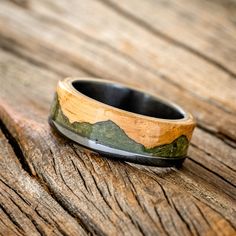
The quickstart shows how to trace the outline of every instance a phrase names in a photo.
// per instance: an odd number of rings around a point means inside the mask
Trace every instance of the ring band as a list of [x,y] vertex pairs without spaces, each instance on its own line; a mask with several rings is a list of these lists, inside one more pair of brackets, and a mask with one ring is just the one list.
[[112,158],[141,164],[165,167],[173,166],[181,164],[186,157],[189,144],[195,125],[195,121],[191,114],[188,113],[178,106],[165,100],[142,91],[106,80],[94,78],[68,78],[58,82],[56,94],[51,107],[49,122],[58,131],[68,138],[82,145],[106,156]]

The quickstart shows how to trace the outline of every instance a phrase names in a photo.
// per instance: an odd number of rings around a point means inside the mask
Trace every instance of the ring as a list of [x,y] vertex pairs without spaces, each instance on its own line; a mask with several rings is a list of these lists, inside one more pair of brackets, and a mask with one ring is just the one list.
[[49,123],[61,134],[85,147],[93,150],[107,157],[111,158],[140,164],[164,167],[168,167],[181,165],[186,157],[189,144],[195,125],[195,121],[192,115],[176,105],[159,97],[154,96],[143,91],[106,80],[95,78],[67,78],[58,82],[56,93],[50,111]]

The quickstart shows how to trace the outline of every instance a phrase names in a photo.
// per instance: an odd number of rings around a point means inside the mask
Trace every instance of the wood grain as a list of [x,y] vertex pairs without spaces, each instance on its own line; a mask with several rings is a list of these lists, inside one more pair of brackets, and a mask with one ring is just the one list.
[[[236,202],[235,177],[236,161],[235,142],[236,138],[235,99],[235,80],[233,74],[235,60],[226,63],[220,47],[215,49],[216,57],[209,51],[192,40],[188,40],[189,45],[223,66],[224,69],[183,47],[177,47],[171,41],[152,33],[147,27],[124,16],[110,5],[97,1],[77,2],[58,1],[51,2],[44,0],[16,4],[12,1],[1,1],[0,13],[0,117],[6,138],[1,133],[0,164],[0,176],[1,180],[0,189],[0,233],[6,235],[42,234],[49,235],[71,235],[84,234],[113,235],[235,235]],[[188,158],[181,169],[172,168],[160,169],[127,164],[109,160],[90,152],[63,138],[50,129],[47,120],[50,105],[57,81],[67,76],[92,76],[108,78],[135,86],[178,102],[197,117],[198,126],[192,140]],[[220,3],[208,3],[221,10],[213,17],[206,5],[204,18],[211,22],[218,22],[217,17],[221,13],[223,22],[234,30],[233,26],[224,16],[226,10]],[[194,8],[203,9],[197,1],[189,1],[184,9],[191,14]],[[228,50],[235,46],[229,44],[220,38],[221,44]],[[41,194],[40,198],[33,192],[28,191],[29,186]],[[126,10],[138,2],[131,1],[125,6]],[[204,24],[197,22],[198,27],[205,32]],[[208,44],[201,33],[197,36]],[[146,10],[136,5],[142,14]],[[12,152],[19,149],[22,155]],[[119,6],[124,7],[124,2],[118,2]],[[213,26],[208,29],[213,35]],[[16,141],[7,144],[7,139]],[[193,28],[190,33],[198,32]],[[184,41],[178,36],[178,40]]]
[[[43,187],[38,181],[23,169],[9,142],[0,130],[0,211],[0,234],[5,235],[77,235],[75,234],[83,235],[87,234],[78,221],[71,216],[54,200],[48,191],[47,187]],[[21,155],[19,151],[17,155]]]
[[[190,142],[195,124],[194,119],[190,113],[186,113],[186,118],[182,120],[164,120],[144,116],[120,110],[94,100],[95,99],[90,99],[82,94],[75,91],[71,84],[76,78],[69,78],[62,80],[58,83],[56,91],[60,108],[71,124],[75,122],[87,122],[91,124],[108,120],[112,121],[122,129],[128,137],[138,143],[143,145],[147,148],[151,148],[171,143],[178,138],[183,135],[187,137]],[[99,81],[95,77],[93,81]]]
[[[99,2],[91,0],[86,2],[86,4],[81,4],[77,1],[71,1],[71,4],[53,4],[53,7],[48,8],[47,2],[43,4],[44,1],[32,1],[31,8],[42,17],[46,20],[53,19],[62,27],[69,28],[78,35],[81,31],[88,39],[93,38],[96,33],[96,39],[101,45],[124,56],[137,64],[142,66],[157,75],[167,77],[171,82],[180,86],[184,84],[184,88],[189,92],[206,99],[221,107],[225,105],[225,109],[230,108],[230,111],[235,111],[235,105],[234,101],[236,96],[228,86],[236,84],[234,79],[226,73],[218,68],[181,48],[177,47],[169,42],[155,36],[139,26],[131,22],[108,8],[103,4]],[[58,21],[57,13],[60,8],[66,18]],[[108,28],[105,23],[108,17],[111,21],[113,26]],[[136,81],[146,79],[141,75],[136,77]],[[214,82],[214,86],[211,90],[207,89]],[[73,12],[74,7],[82,12]],[[113,37],[110,37],[108,32],[112,32]],[[223,83],[225,87],[224,91],[221,90]],[[153,84],[155,89],[159,84]],[[94,18],[87,17],[92,14]],[[211,74],[211,78],[206,80]],[[181,58],[181,61],[176,59]],[[50,13],[48,9],[51,9]]]
[[102,2],[122,16],[132,21],[158,37],[168,41],[175,46],[182,48],[199,57],[203,60],[217,67],[233,77],[236,77],[236,66],[235,61],[236,57],[236,53],[234,45],[236,32],[235,25],[236,2],[229,0],[207,1],[186,0],[174,1],[173,0],[161,1],[149,0],[144,2],[132,0],[127,3],[126,1],[122,0],[118,2],[113,0],[100,0]]
[[[158,70],[154,73],[141,64],[120,53],[115,54],[113,50],[104,43],[89,37],[85,34],[80,34],[80,31],[69,25],[62,22],[58,22],[58,18],[52,17],[28,15],[26,11],[16,11],[13,7],[4,9],[4,5],[2,4],[2,10],[1,21],[3,24],[0,28],[2,36],[6,41],[13,40],[10,48],[21,52],[24,48],[28,49],[23,53],[28,56],[27,50],[31,51],[35,59],[38,53],[43,54],[40,50],[44,50],[51,60],[46,64],[53,64],[49,62],[55,58],[60,62],[62,61],[73,65],[72,68],[76,65],[89,73],[98,77],[108,78],[127,83],[131,85],[146,89],[150,92],[156,93],[167,97],[171,100],[177,102],[188,110],[198,119],[199,125],[211,132],[217,133],[219,135],[223,135],[223,138],[236,139],[236,133],[235,128],[236,122],[232,113],[227,110],[227,106],[220,106],[211,101],[201,96],[197,96],[185,90],[177,83],[169,80],[171,78],[161,75]],[[222,78],[212,81],[215,77],[215,73],[210,72],[200,80],[211,81],[208,85],[204,86],[211,93],[215,90],[215,86],[231,88],[229,87],[236,87],[230,82],[235,82],[233,79],[224,85]],[[28,44],[27,41],[31,40],[35,41],[34,33],[31,32],[32,26],[40,36],[40,44],[37,39],[34,44]],[[17,31],[13,31],[11,27],[6,29],[4,25],[4,15],[6,15],[8,24],[13,26],[17,26]],[[44,27],[50,27],[54,30],[44,31]],[[66,75],[76,75],[73,68],[72,72]],[[21,19],[20,22],[15,19],[14,15]],[[223,98],[222,92],[228,92],[222,90],[219,94]],[[143,53],[140,58],[143,62]],[[194,76],[198,75],[198,71],[196,71]],[[52,38],[57,38],[56,43]],[[182,70],[177,69],[180,74]],[[96,60],[93,59],[96,54]],[[46,59],[43,59],[44,65]],[[186,79],[189,80],[189,74]],[[106,61],[106,65],[102,62]],[[143,82],[145,77],[145,83]]]

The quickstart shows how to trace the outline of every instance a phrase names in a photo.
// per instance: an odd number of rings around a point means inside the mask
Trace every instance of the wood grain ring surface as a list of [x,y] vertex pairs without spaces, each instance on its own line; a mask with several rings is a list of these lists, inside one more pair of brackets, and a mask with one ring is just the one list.
[[186,112],[178,106],[165,100],[142,91],[110,81],[96,78],[66,78],[58,83],[56,94],[51,110],[50,119],[78,135],[108,147],[145,155],[168,158],[176,158],[186,156],[188,147],[195,125],[195,121],[192,115]]

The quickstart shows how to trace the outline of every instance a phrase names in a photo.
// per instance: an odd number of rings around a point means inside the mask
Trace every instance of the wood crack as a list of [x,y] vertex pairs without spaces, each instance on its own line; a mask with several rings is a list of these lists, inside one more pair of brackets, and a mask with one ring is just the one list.
[[153,208],[155,209],[155,212],[160,223],[161,227],[166,235],[169,236],[170,236],[170,235],[167,230],[163,222],[162,218],[159,214],[157,207]]
[[196,164],[200,166],[210,172],[226,182],[231,185],[231,186],[236,187],[236,185],[235,185],[228,180],[224,178],[224,177],[212,170],[208,168],[202,164],[198,162],[192,158],[188,156],[188,158]]
[[[24,46],[19,44],[17,41],[12,38],[9,38],[5,36],[0,34],[0,48],[5,51],[12,54],[18,58],[19,58],[33,65],[52,72],[60,76],[64,76],[64,77],[68,76],[66,73],[64,74],[60,71],[41,61],[34,59],[34,58],[24,54],[17,49],[17,47],[24,47]],[[78,69],[86,74],[90,76],[96,76],[93,72],[85,68],[81,65],[73,63],[74,62],[67,61],[67,64],[76,69]]]
[[[190,233],[191,235],[195,235],[194,234],[191,229],[191,226],[189,224],[181,214],[181,213],[175,205],[174,201],[170,201],[173,203],[171,204],[172,206],[175,210],[177,214],[181,220],[183,222]],[[195,227],[194,225],[195,232],[197,233],[198,236],[199,234],[196,228]]]
[[[64,28],[67,32],[71,32],[73,35],[77,35],[79,38],[98,46],[102,47],[108,50],[116,55],[121,57],[121,58],[125,59],[136,66],[144,69],[155,76],[158,76],[160,80],[161,79],[177,87],[182,90],[184,90],[191,95],[199,99],[204,102],[207,102],[227,113],[230,114],[236,114],[229,109],[225,109],[225,107],[215,101],[214,101],[210,99],[201,97],[190,90],[184,87],[170,79],[167,76],[160,72],[156,70],[154,70],[147,65],[145,65],[136,60],[132,57],[120,51],[114,47],[109,44],[98,39],[96,39],[85,33],[79,30],[73,26],[59,19],[51,17],[46,15],[42,15],[38,13],[34,12],[35,16],[41,21],[45,21],[45,23],[52,23],[60,28]],[[76,66],[83,71],[91,76],[96,77],[104,77],[99,74],[94,73],[94,71],[90,70],[86,65],[82,65],[80,62],[76,63],[72,61],[68,61],[72,66]]]
[[49,191],[50,191],[50,195],[63,209],[64,210],[71,216],[76,219],[83,229],[88,235],[93,235],[93,233],[94,232],[90,231],[89,227],[87,227],[86,223],[82,222],[84,221],[79,218],[79,217],[74,214],[74,212],[69,209],[67,209],[63,202],[59,197],[58,199],[58,197],[54,192],[49,190],[49,188],[46,184],[47,182],[45,178],[43,177],[45,176],[41,176],[44,184],[43,183],[43,187],[46,187],[48,192]]
[[[206,205],[212,210],[213,210],[222,217],[225,218],[225,217],[221,212],[214,208],[210,205]],[[231,221],[227,220],[227,222],[236,232],[236,227]],[[197,197],[193,196],[193,197],[199,201],[199,199]]]
[[2,179],[1,178],[0,176],[0,181],[15,193],[24,203],[30,206],[30,203],[26,200],[14,189],[9,185]]
[[[31,170],[21,149],[20,146],[16,140],[9,131],[2,121],[1,119],[0,121],[0,129],[8,140],[8,141],[12,148],[16,156],[21,164],[22,168],[33,178],[37,181],[40,186],[49,193],[52,198],[70,215],[78,221],[78,222],[87,234],[91,234],[90,230],[87,228],[86,224],[83,224],[81,220],[76,216],[70,212],[70,210],[64,207],[63,203],[60,202],[58,198],[54,195],[52,191],[51,192],[46,184],[47,183],[43,178],[43,182],[41,179],[37,174],[35,176],[33,175]],[[1,179],[0,180],[2,182],[15,192],[26,204],[30,204],[24,200],[17,192],[8,185]],[[1,204],[0,206],[1,208]]]
[[142,19],[131,13],[127,11],[115,3],[108,0],[96,0],[102,3],[117,13],[122,16],[148,31],[154,35],[167,41],[173,45],[177,47],[181,48],[195,55],[205,61],[211,64],[220,69],[235,79],[236,78],[236,74],[224,65],[210,57],[202,53],[188,45],[185,44],[170,36],[169,36],[153,27],[153,26],[146,22]]
[[[201,148],[197,145],[193,143],[190,143],[190,145],[205,153],[206,155],[212,158],[214,158],[214,156],[209,152],[208,152],[205,150]],[[219,162],[223,165],[230,169],[231,171],[235,172],[235,169],[223,162],[221,160],[215,159],[215,160]]]
[[140,234],[145,235],[143,231],[139,225],[137,224],[136,223],[130,214],[124,210],[122,206],[117,198],[116,194],[115,196],[114,194],[114,199],[121,212],[128,218],[133,225],[138,227],[138,232],[139,230]]
[[6,127],[2,121],[1,119],[0,122],[0,128],[7,139],[8,139],[9,143],[11,146],[20,163],[21,163],[22,168],[29,174],[32,176],[32,174],[30,168],[28,164],[20,147],[20,146],[16,140],[11,134]]
[[73,166],[75,170],[76,170],[80,177],[85,188],[88,193],[92,194],[91,190],[90,189],[86,183],[86,182],[83,176],[76,165],[75,164],[73,160],[71,160]]
[[[203,102],[207,102],[227,113],[230,114],[235,114],[235,112],[230,111],[232,110],[227,109],[217,102],[207,98],[207,99],[200,96],[191,91],[192,90],[187,89],[183,86],[175,82],[162,73],[149,67],[149,66],[142,63],[141,63],[132,57],[120,51],[114,47],[109,44],[98,39],[96,39],[85,33],[79,30],[73,26],[61,20],[52,18],[52,17],[45,16],[38,14],[35,13],[37,17],[41,20],[43,20],[46,22],[51,22],[61,28],[64,28],[67,32],[69,31],[74,34],[85,40],[90,42],[95,45],[100,46],[107,49],[112,52],[116,55],[121,57],[121,58],[125,59],[133,64],[138,67],[140,67],[147,71],[155,76],[157,76],[161,79],[173,85],[182,90],[184,90],[194,97],[195,97],[203,101]],[[86,66],[82,66],[79,62],[78,64],[83,68],[83,70],[89,73],[95,75],[93,76],[98,77],[100,76],[92,73],[94,72],[88,71],[88,70]]]
[[233,148],[236,148],[236,140],[229,136],[221,132],[217,132],[213,131],[206,127],[208,126],[204,124],[202,124],[198,122],[197,125],[198,128],[216,137],[217,138],[218,138],[222,141],[227,145]]
[[207,225],[211,228],[212,228],[209,222],[203,213],[199,206],[195,203],[194,204],[197,209],[198,209],[199,213],[203,219],[204,219]]
[[[47,70],[54,72],[56,74],[61,76],[61,73],[50,67],[46,64],[37,60],[36,60],[31,57],[25,55],[20,52],[15,48],[17,47],[21,47],[21,45],[19,45],[17,41],[2,35],[0,35],[0,48],[5,51],[12,54],[18,58],[19,58],[33,65],[44,69]],[[12,46],[13,45],[15,46]]]
[[32,223],[39,234],[42,236],[46,235],[46,234],[40,226],[30,214],[26,214],[28,213],[24,211],[10,195],[9,198],[14,205],[19,209],[21,213],[25,215]]
[[[66,209],[65,207],[63,202],[58,198],[57,197],[57,196],[53,194],[55,193],[52,193],[57,201],[61,203],[60,204],[67,212],[74,217],[77,217],[74,212],[69,209]],[[72,193],[73,194],[78,198],[80,197],[74,192],[74,191],[66,182],[62,174],[60,168],[59,170],[59,174],[65,185]],[[87,232],[91,232],[91,231],[84,221],[84,220],[79,218],[82,223],[83,227],[85,228]],[[103,211],[102,213],[99,208],[92,202],[91,202],[98,211],[103,215]],[[85,194],[83,192],[83,196],[89,201],[89,200]],[[95,230],[96,232],[96,229],[93,229],[93,231]],[[96,233],[98,233],[97,231]]]
[[9,213],[4,207],[1,203],[0,206],[0,208],[10,220],[16,227],[17,231],[19,231],[22,235],[24,231],[24,229],[22,227],[10,213],[9,215]]
[[29,8],[29,4],[30,4],[29,0],[8,0],[19,7],[21,7],[25,9],[28,9]]

